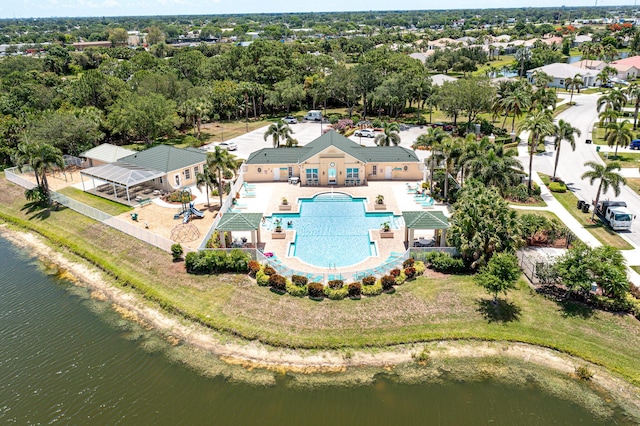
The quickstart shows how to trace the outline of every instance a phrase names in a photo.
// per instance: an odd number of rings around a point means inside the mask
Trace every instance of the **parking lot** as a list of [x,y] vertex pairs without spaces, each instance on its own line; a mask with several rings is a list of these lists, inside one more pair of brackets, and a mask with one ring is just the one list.
[[[271,136],[265,141],[263,136],[269,126],[266,126],[230,140],[236,143],[237,147],[236,151],[231,152],[239,158],[247,159],[250,154],[260,149],[273,147]],[[293,131],[292,137],[299,141],[299,146],[303,146],[322,135],[322,130],[326,129],[327,124],[316,122],[300,122],[300,123],[288,125]],[[401,142],[400,146],[411,149],[411,146],[418,136],[426,132],[428,128],[427,126],[412,126],[408,130],[400,131]],[[374,138],[361,137],[351,136],[349,139],[364,146],[375,146]],[[421,160],[428,156],[429,151],[424,151],[418,150],[416,153]],[[214,143],[201,147],[208,151],[213,149],[217,143]]]

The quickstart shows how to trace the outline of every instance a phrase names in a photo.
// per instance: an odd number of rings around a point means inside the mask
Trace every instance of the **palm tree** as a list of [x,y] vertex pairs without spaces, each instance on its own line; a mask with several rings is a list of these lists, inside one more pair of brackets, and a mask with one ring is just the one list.
[[638,114],[640,107],[640,84],[632,84],[627,87],[626,93],[629,100],[634,100],[634,120],[633,129],[635,130],[637,127],[638,118]]
[[538,89],[542,89],[547,87],[553,80],[553,77],[546,73],[540,70],[536,70],[532,75],[534,83],[534,84]]
[[435,128],[429,128],[427,132],[419,136],[416,141],[413,147],[423,147],[431,149],[430,162],[430,192],[433,193],[433,179],[435,164],[436,160],[434,151],[434,147],[438,144],[443,140],[450,137],[440,126]]
[[620,111],[622,107],[627,103],[627,99],[623,92],[619,90],[612,90],[599,98],[597,102],[598,102],[597,111],[599,112],[602,106],[604,106],[606,110],[610,108],[616,111]]
[[520,69],[519,76],[522,77],[524,76],[524,66],[525,62],[531,60],[532,54],[531,50],[526,47],[522,47],[524,48],[520,48],[515,52],[514,57],[520,64]]
[[615,123],[620,115],[620,113],[614,109],[613,108],[609,108],[602,111],[599,115],[599,126],[604,127],[606,127],[608,124]]
[[581,133],[579,129],[571,126],[571,124],[561,119],[560,119],[557,125],[555,125],[555,138],[554,145],[556,152],[556,156],[552,180],[555,180],[560,155],[561,145],[563,140],[568,142],[574,152],[576,147],[575,136],[580,137]]
[[520,117],[526,111],[530,109],[531,105],[531,98],[530,93],[531,92],[519,89],[517,89],[514,91],[504,99],[505,105],[505,110],[513,114],[512,123],[512,133],[515,129],[515,123],[516,117]]
[[379,146],[389,146],[392,144],[395,146],[400,145],[401,139],[398,132],[400,131],[398,123],[389,123],[385,122],[383,125],[383,133],[376,135],[374,142]]
[[582,87],[584,83],[581,75],[580,74],[576,74],[573,78],[567,78],[565,81],[565,87],[566,89],[571,91],[569,104],[571,105],[572,103],[572,99],[574,92],[575,88],[579,90],[581,86]]
[[291,138],[290,135],[294,133],[290,127],[284,121],[280,120],[279,121],[270,125],[267,130],[264,134],[264,140],[266,141],[270,135],[272,138],[274,148],[278,148],[280,145],[280,140],[287,140]]
[[507,189],[518,184],[524,174],[522,164],[517,158],[517,148],[505,149],[503,144],[493,144],[489,143],[484,153],[469,162],[469,178],[476,179],[481,182],[486,186],[492,186],[498,188],[501,194],[505,194]]
[[609,61],[613,61],[618,54],[618,52],[614,45],[608,44],[604,46],[602,50],[602,54],[605,59]]
[[552,135],[554,131],[554,128],[551,110],[547,109],[539,109],[527,115],[520,125],[519,131],[529,131],[529,168],[528,191],[531,192],[532,188],[532,168],[533,156],[536,151],[539,144],[544,137]]
[[[619,163],[613,162],[606,165],[602,165],[594,161],[589,161],[584,163],[584,165],[593,168],[581,175],[581,179],[589,179],[591,186],[598,178],[600,181],[594,203],[594,207],[598,205],[600,194],[604,190],[605,194],[611,186],[613,189],[616,196],[620,195],[620,188],[621,184],[626,185],[626,179],[617,172],[621,170]],[[594,218],[596,209],[594,209],[592,216],[592,221]]]
[[627,147],[633,138],[633,135],[629,125],[630,125],[629,120],[625,120],[621,122],[612,122],[607,125],[607,131],[605,135],[605,139],[608,143],[609,147],[615,146],[615,153],[614,158],[617,158],[617,154],[618,146],[622,145],[623,147]]
[[235,157],[226,150],[216,146],[215,149],[207,154],[205,168],[209,171],[217,175],[217,182],[218,192],[220,199],[220,207],[223,203],[223,190],[222,186],[224,173],[230,171],[235,173],[236,169],[236,162]]
[[49,144],[41,142],[30,142],[24,141],[18,145],[16,154],[14,158],[16,164],[21,165],[27,164],[33,169],[36,179],[36,183],[38,187],[43,195],[46,202],[50,203],[49,188],[47,174],[53,167],[64,168],[65,164],[63,159],[62,152],[57,148]]
[[211,191],[210,188],[218,186],[218,181],[216,175],[215,170],[211,169],[205,165],[204,165],[202,173],[196,173],[196,187],[200,190],[202,186],[205,186],[207,198],[207,206],[210,207],[209,195]]
[[453,172],[454,160],[459,154],[462,139],[458,138],[453,139],[449,138],[445,138],[434,146],[434,151],[438,151],[438,156],[443,160],[445,167],[444,194],[443,193],[445,202],[448,201],[449,177],[452,172]]

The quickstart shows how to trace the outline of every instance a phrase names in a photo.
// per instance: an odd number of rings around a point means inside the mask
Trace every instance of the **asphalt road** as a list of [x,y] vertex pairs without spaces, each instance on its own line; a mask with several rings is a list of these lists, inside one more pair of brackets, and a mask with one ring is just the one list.
[[[598,122],[598,115],[596,107],[599,94],[591,94],[587,95],[574,95],[573,99],[576,105],[559,114],[556,119],[562,119],[568,122],[573,126],[580,129],[581,135],[576,141],[576,150],[572,151],[569,143],[562,141],[561,154],[557,175],[564,180],[580,199],[590,203],[596,197],[598,182],[597,180],[592,187],[587,180],[582,180],[581,175],[589,169],[583,166],[586,161],[595,161],[603,163],[596,151],[596,145],[584,143],[586,139],[593,139],[590,130],[594,122]],[[624,185],[619,196],[615,196],[613,189],[601,194],[600,199],[622,200],[626,202],[632,212],[638,216],[632,226],[631,232],[620,232],[637,245],[640,245],[640,196]],[[534,170],[551,175],[555,159],[552,138],[546,140],[547,152],[534,157]],[[520,157],[527,169],[528,166],[528,157]]]

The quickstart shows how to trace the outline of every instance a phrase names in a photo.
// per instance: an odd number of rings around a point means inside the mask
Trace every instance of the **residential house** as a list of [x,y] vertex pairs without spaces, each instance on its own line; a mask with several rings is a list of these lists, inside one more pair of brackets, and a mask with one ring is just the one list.
[[372,180],[420,180],[423,176],[424,166],[412,150],[398,146],[387,146],[365,147],[331,130],[303,147],[264,148],[252,153],[243,166],[244,180],[248,182],[261,182],[284,181],[290,178],[298,178],[302,185],[337,186],[363,185]]
[[82,160],[82,166],[83,168],[99,166],[105,164],[113,163],[125,157],[135,154],[135,151],[118,146],[106,143],[104,143],[96,147],[90,149],[84,152],[79,155]]
[[583,82],[583,87],[594,86],[597,72],[592,70],[581,70],[572,65],[561,63],[553,63],[527,71],[527,78],[533,85],[534,81],[533,74],[538,70],[547,74],[553,78],[553,80],[548,87],[565,88],[565,81],[570,78],[573,78],[577,75],[581,75]]
[[640,56],[634,56],[610,62],[609,65],[614,68],[618,71],[617,78],[621,80],[635,80],[640,74]]
[[458,80],[457,78],[453,77],[443,74],[436,74],[431,76],[432,84],[435,86],[441,86],[446,82],[452,82]]

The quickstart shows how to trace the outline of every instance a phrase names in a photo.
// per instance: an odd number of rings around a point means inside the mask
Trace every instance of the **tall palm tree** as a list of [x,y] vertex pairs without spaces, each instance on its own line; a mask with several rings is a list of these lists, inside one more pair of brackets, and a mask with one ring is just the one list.
[[557,125],[555,125],[555,132],[554,134],[555,138],[554,145],[556,152],[556,157],[554,166],[553,177],[552,179],[555,179],[560,155],[562,141],[568,141],[573,151],[575,151],[576,145],[575,136],[580,136],[581,134],[580,130],[574,127],[572,127],[570,123],[560,119]]
[[453,172],[453,167],[455,163],[455,158],[459,155],[462,142],[462,138],[445,138],[434,146],[434,151],[437,151],[439,157],[443,160],[445,167],[444,194],[443,193],[445,202],[448,201],[449,177]]
[[599,122],[599,126],[603,127],[607,127],[609,124],[617,122],[618,117],[621,116],[619,112],[612,108],[607,108],[598,115],[600,120]]
[[429,128],[426,133],[423,134],[418,137],[414,146],[417,147],[423,147],[431,149],[431,153],[429,161],[430,165],[430,192],[433,193],[433,179],[435,164],[437,160],[435,155],[434,148],[439,143],[443,140],[451,136],[440,127],[435,128]]
[[529,146],[529,168],[528,191],[531,192],[532,188],[532,168],[533,156],[535,153],[539,144],[545,136],[549,136],[553,134],[554,130],[553,120],[551,110],[547,109],[539,109],[527,115],[520,125],[519,131],[529,131],[529,138],[528,142]]
[[284,121],[280,120],[279,121],[270,125],[267,130],[264,134],[264,138],[265,142],[271,135],[274,149],[280,147],[280,140],[286,141],[292,137],[290,135],[294,133],[290,127]]
[[[594,181],[599,179],[600,181],[597,192],[596,198],[594,202],[594,207],[598,205],[600,195],[602,191],[607,192],[611,187],[617,197],[620,193],[620,185],[626,185],[626,179],[617,172],[621,170],[619,163],[615,162],[604,165],[594,161],[589,161],[584,163],[585,167],[591,167],[591,170],[584,173],[581,177],[581,179],[589,179],[591,185],[593,185]],[[592,216],[592,220],[595,217],[595,207]]]
[[615,151],[614,158],[617,158],[617,154],[618,148],[621,145],[626,148],[633,139],[633,135],[630,128],[630,124],[629,120],[625,120],[621,122],[612,122],[607,125],[607,131],[605,135],[605,139],[610,147],[615,146]]
[[640,109],[640,84],[633,84],[629,85],[626,91],[626,94],[629,100],[632,100],[634,103],[634,120],[633,129],[635,130],[637,127],[638,117],[638,113]]
[[516,117],[522,116],[524,112],[530,109],[531,105],[531,99],[530,92],[525,90],[517,89],[504,99],[505,105],[505,110],[513,114],[512,123],[512,133],[515,129],[515,123]]
[[196,174],[196,187],[200,190],[202,186],[206,186],[205,187],[207,198],[207,206],[210,207],[210,203],[209,196],[212,187],[218,187],[218,182],[215,170],[209,169],[205,163],[203,168],[203,172]]
[[582,87],[584,83],[581,75],[580,74],[576,74],[573,78],[569,78],[565,79],[565,88],[570,91],[570,100],[569,104],[571,105],[574,92],[574,90],[578,90]]
[[51,171],[53,167],[64,168],[65,164],[63,159],[62,152],[57,148],[49,144],[41,142],[31,142],[25,141],[18,144],[17,151],[14,159],[17,165],[29,165],[34,171],[37,185],[48,204],[50,201],[49,187],[47,177],[47,172]]
[[627,101],[627,99],[623,92],[619,90],[612,90],[604,95],[600,96],[597,102],[598,104],[597,109],[598,113],[603,105],[607,109],[611,108],[617,111],[620,111]]
[[398,132],[400,131],[398,124],[394,122],[390,123],[385,122],[383,125],[383,132],[375,136],[374,142],[379,146],[389,146],[392,144],[395,146],[400,145],[401,139]]
[[233,172],[235,175],[236,165],[235,157],[226,150],[216,146],[214,151],[210,151],[207,155],[205,167],[208,171],[214,172],[217,176],[217,182],[218,192],[220,199],[220,207],[223,203],[223,189],[222,185],[223,181],[223,174],[229,171]]

